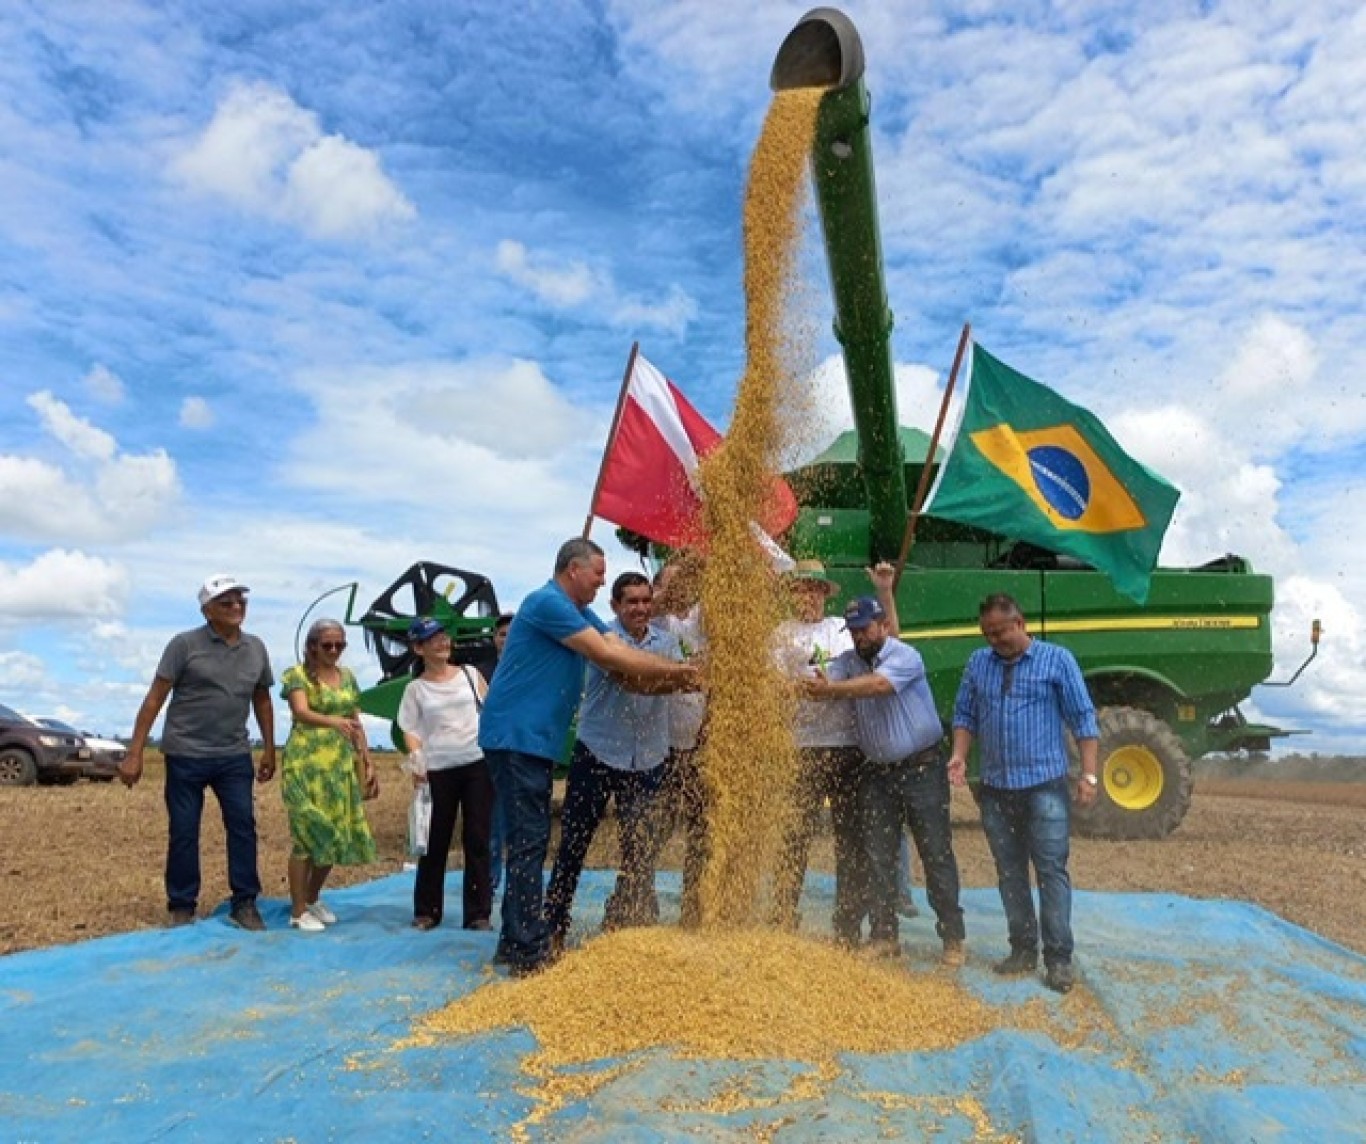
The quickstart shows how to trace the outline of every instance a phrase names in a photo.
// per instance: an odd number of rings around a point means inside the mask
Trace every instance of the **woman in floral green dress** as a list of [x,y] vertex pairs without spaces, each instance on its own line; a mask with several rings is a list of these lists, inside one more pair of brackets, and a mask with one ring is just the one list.
[[364,864],[376,860],[376,846],[362,807],[362,799],[377,793],[377,781],[359,717],[359,690],[353,673],[338,662],[346,646],[344,627],[336,620],[320,619],[310,627],[305,644],[304,662],[284,672],[281,693],[289,704],[294,723],[282,755],[282,790],[293,844],[288,867],[292,927],[315,933],[336,922],[336,915],[320,901],[320,892],[333,866]]

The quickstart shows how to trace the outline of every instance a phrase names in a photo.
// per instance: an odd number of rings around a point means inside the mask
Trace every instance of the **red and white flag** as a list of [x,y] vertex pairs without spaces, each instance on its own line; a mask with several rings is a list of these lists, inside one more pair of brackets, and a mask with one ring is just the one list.
[[[698,461],[719,446],[723,438],[689,403],[680,390],[641,355],[636,354],[615,434],[608,443],[597,495],[591,513],[669,547],[699,546],[705,543]],[[788,484],[777,477],[760,514],[759,526],[771,536],[783,532],[797,516],[797,502]]]

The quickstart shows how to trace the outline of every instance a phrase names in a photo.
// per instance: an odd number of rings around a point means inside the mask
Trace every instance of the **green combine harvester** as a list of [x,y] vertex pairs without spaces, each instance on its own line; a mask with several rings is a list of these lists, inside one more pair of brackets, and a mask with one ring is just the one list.
[[[1237,708],[1273,669],[1269,618],[1275,598],[1272,581],[1232,554],[1198,568],[1156,570],[1147,602],[1141,606],[1114,590],[1107,578],[1074,560],[979,529],[924,517],[896,592],[903,637],[922,652],[941,716],[948,724],[961,672],[970,653],[981,645],[976,606],[990,592],[1008,592],[1020,602],[1035,635],[1069,647],[1082,667],[1100,714],[1102,794],[1092,809],[1076,816],[1080,833],[1117,839],[1162,838],[1174,830],[1186,814],[1192,794],[1191,760],[1211,752],[1262,751],[1287,731],[1246,722]],[[930,438],[898,423],[891,344],[892,318],[884,284],[861,41],[852,22],[839,10],[820,7],[802,18],[783,42],[770,74],[773,90],[825,86],[813,146],[812,169],[836,312],[835,334],[843,351],[856,429],[789,478],[803,507],[785,541],[795,555],[820,558],[847,597],[868,591],[864,567],[879,560],[897,561],[909,519],[908,489],[919,487],[926,463],[935,469],[943,454],[929,458]]]
[[[1238,707],[1272,670],[1270,619],[1274,596],[1272,581],[1232,554],[1197,568],[1156,570],[1146,604],[1138,605],[1080,562],[1004,536],[925,516],[896,592],[903,637],[923,654],[941,717],[947,726],[965,661],[982,642],[977,623],[978,602],[992,592],[1008,592],[1020,602],[1035,635],[1063,645],[1077,656],[1100,714],[1100,799],[1074,819],[1079,833],[1114,839],[1162,839],[1180,824],[1192,801],[1192,760],[1211,752],[1264,751],[1287,731],[1246,721]],[[803,16],[781,46],[771,71],[772,88],[824,87],[811,161],[836,310],[835,334],[843,350],[856,428],[789,477],[802,508],[783,543],[790,553],[821,559],[846,598],[867,592],[866,566],[898,558],[911,509],[908,494],[944,457],[929,458],[930,438],[899,423],[891,346],[892,317],[885,290],[861,42],[853,23],[839,10],[820,7]],[[424,562],[409,569],[357,620],[381,663],[384,679],[362,697],[365,712],[392,720],[415,662],[402,636],[414,615],[430,614],[446,623],[455,643],[453,659],[490,668],[493,661],[491,633],[498,606],[492,585],[480,574]]]

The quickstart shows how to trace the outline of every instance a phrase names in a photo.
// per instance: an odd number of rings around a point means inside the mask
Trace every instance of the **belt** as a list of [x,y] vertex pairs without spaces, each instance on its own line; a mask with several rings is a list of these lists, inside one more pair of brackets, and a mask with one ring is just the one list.
[[938,764],[942,757],[941,743],[936,743],[930,747],[906,757],[898,765],[906,765],[921,768]]

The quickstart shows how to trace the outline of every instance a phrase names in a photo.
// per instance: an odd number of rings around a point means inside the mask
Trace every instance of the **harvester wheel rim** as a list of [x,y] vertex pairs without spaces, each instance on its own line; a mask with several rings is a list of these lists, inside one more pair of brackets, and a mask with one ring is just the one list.
[[1155,753],[1146,747],[1138,745],[1127,745],[1118,748],[1106,758],[1103,770],[1103,780],[1107,794],[1115,804],[1128,811],[1141,811],[1153,806],[1161,797],[1165,781],[1162,763]]

